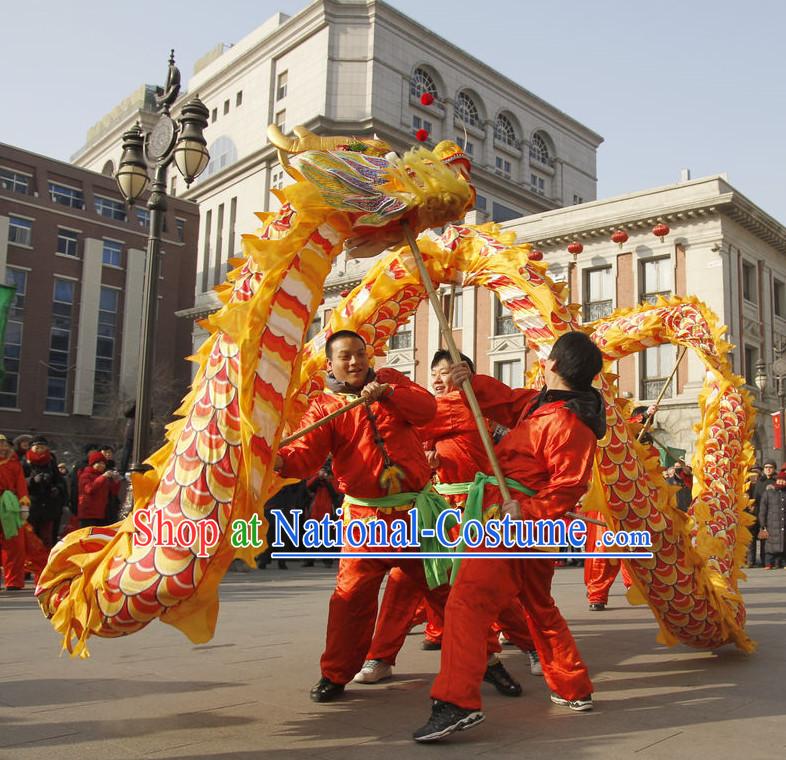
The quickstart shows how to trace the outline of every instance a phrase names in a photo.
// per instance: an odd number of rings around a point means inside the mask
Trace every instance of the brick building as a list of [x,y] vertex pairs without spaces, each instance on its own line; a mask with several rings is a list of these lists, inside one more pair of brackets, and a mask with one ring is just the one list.
[[[140,347],[141,311],[149,215],[143,204],[129,210],[118,191],[113,178],[0,143],[0,281],[16,286],[17,294],[10,313],[5,339],[5,376],[0,387],[0,431],[11,437],[30,430],[47,435],[62,452],[97,437],[119,444],[120,410],[135,396]],[[156,369],[158,404],[171,409],[184,394],[191,377],[191,366],[182,358],[191,353],[191,325],[173,314],[193,304],[199,212],[192,202],[172,199],[163,234]]]

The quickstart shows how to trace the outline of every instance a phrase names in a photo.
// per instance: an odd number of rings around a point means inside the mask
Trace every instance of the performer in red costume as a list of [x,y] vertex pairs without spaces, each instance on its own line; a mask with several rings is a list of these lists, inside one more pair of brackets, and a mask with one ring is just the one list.
[[[587,590],[588,603],[590,611],[601,611],[605,609],[608,602],[609,591],[621,569],[623,582],[626,589],[631,587],[632,579],[626,565],[619,559],[608,560],[599,558],[586,558],[584,568],[584,580]],[[586,551],[603,551],[603,548],[595,545],[604,529],[589,522],[587,532]],[[587,512],[587,516],[598,519],[602,517],[599,513]],[[611,547],[607,551],[620,551],[619,547]]]
[[9,591],[23,590],[25,583],[25,531],[30,503],[24,472],[18,458],[6,436],[0,434],[0,560],[3,570],[5,589]]
[[[367,401],[314,430],[280,451],[275,465],[283,477],[307,478],[319,468],[330,453],[339,491],[345,494],[343,519],[376,518],[389,522],[406,516],[405,511],[417,503],[418,509],[437,514],[445,504],[431,486],[431,472],[415,428],[432,420],[437,405],[431,394],[394,369],[384,368],[375,373],[369,366],[365,341],[355,332],[337,331],[326,342],[328,389],[313,400],[302,422],[303,428],[345,405],[351,398],[361,396]],[[330,701],[343,694],[344,688],[361,667],[373,635],[379,589],[386,572],[397,565],[425,592],[428,578],[434,588],[429,597],[442,609],[449,588],[435,588],[447,580],[447,569],[413,559],[398,560],[373,558],[340,560],[336,586],[329,605],[326,648],[321,659],[322,677],[311,691],[311,698],[318,702]]]
[[[491,468],[473,417],[460,392],[449,387],[451,362],[448,350],[438,350],[431,361],[432,388],[437,402],[437,413],[431,422],[419,429],[427,456],[439,479],[435,489],[444,495],[455,508],[463,509],[468,487],[478,472],[489,472]],[[391,677],[393,665],[411,627],[419,605],[423,602],[423,592],[395,568],[389,576],[378,618],[374,637],[363,667],[354,680],[359,683],[375,683]],[[542,675],[537,654],[527,627],[526,613],[517,598],[501,615],[507,639],[529,655],[532,673]],[[490,629],[487,644],[489,659],[484,679],[505,696],[521,695],[521,686],[505,669],[496,656],[501,650],[497,631]],[[423,648],[440,648],[443,624],[442,616],[427,606],[428,622],[426,633],[428,642],[438,641],[440,646]],[[463,359],[474,373],[474,364],[462,354]]]
[[[466,364],[453,365],[450,382],[456,387],[470,378],[484,415],[512,429],[495,448],[505,478],[519,483],[510,501],[503,503],[498,487],[486,485],[483,501],[484,509],[500,503],[502,512],[514,519],[560,518],[575,506],[590,481],[597,440],[605,434],[605,414],[601,396],[590,385],[602,368],[601,352],[584,333],[572,332],[559,337],[544,364],[545,387],[540,391],[514,390],[493,378],[472,374]],[[470,728],[485,719],[481,709],[480,686],[485,668],[485,643],[488,627],[518,594],[529,612],[533,635],[553,701],[579,711],[591,709],[592,683],[567,625],[550,594],[550,585],[554,570],[552,559],[519,559],[502,557],[493,560],[463,559],[446,608],[441,668],[432,688],[432,713],[429,721],[412,735],[417,742],[435,741],[454,732]],[[531,496],[518,491],[520,487],[530,488]],[[482,543],[477,551],[490,550]]]

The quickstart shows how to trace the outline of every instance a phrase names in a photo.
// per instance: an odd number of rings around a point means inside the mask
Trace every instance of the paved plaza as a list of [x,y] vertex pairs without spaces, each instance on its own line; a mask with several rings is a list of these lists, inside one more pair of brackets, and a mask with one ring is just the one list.
[[571,626],[595,682],[595,711],[579,715],[550,703],[543,679],[529,675],[525,656],[506,647],[505,665],[522,680],[526,692],[518,700],[499,696],[484,684],[485,724],[436,745],[415,746],[409,735],[429,717],[429,684],[438,665],[439,653],[421,651],[419,635],[410,635],[392,681],[372,686],[351,685],[342,701],[320,705],[309,702],[308,691],[317,678],[333,571],[290,563],[290,569],[228,575],[222,587],[219,625],[213,641],[195,647],[176,630],[159,622],[126,639],[91,639],[91,659],[82,661],[58,655],[59,641],[30,594],[0,594],[0,758],[16,760],[88,758],[195,758],[237,760],[292,758],[512,758],[730,758],[752,760],[785,756],[786,736],[786,571],[752,570],[745,586],[750,634],[759,644],[759,652],[749,657],[728,646],[716,653],[658,646],[656,626],[648,609],[628,606],[619,580],[613,589],[610,610],[594,614],[587,610],[581,571],[569,567],[556,571],[555,596]]

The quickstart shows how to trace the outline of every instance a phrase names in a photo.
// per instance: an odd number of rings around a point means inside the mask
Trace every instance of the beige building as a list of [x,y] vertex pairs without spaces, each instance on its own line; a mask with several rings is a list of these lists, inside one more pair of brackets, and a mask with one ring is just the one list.
[[[461,141],[473,160],[479,212],[500,221],[592,200],[596,197],[596,151],[603,138],[574,119],[383,2],[375,0],[316,0],[291,17],[278,13],[231,47],[220,45],[200,61],[172,113],[191,94],[197,94],[210,110],[210,124],[205,132],[212,161],[192,189],[186,189],[181,178],[172,176],[171,192],[199,203],[201,221],[194,307],[185,316],[195,317],[218,306],[211,289],[225,277],[227,259],[240,251],[240,235],[258,227],[253,213],[277,205],[269,190],[288,181],[264,132],[269,123],[279,124],[285,132],[300,124],[322,134],[376,134],[400,151],[414,144],[417,129],[429,131],[429,145],[446,138]],[[112,171],[119,159],[122,132],[138,119],[147,127],[156,120],[151,111],[151,87],[142,88],[89,131],[87,144],[74,156],[75,163],[99,171]],[[329,284],[333,297],[364,272],[368,264],[339,261]],[[424,91],[432,94],[436,102],[425,107],[419,98]],[[195,342],[201,341],[201,332],[195,327]]]
[[[720,175],[690,181],[686,176],[681,183],[584,204],[573,208],[533,215],[505,225],[515,230],[520,240],[534,243],[544,253],[553,277],[566,279],[572,257],[566,248],[574,239],[584,244],[570,281],[573,302],[580,303],[587,322],[621,307],[632,307],[659,294],[694,295],[709,306],[728,328],[726,339],[735,346],[731,359],[734,371],[746,378],[760,411],[753,443],[759,457],[773,455],[770,414],[779,404],[772,385],[762,397],[753,383],[757,361],[762,357],[769,367],[774,358],[774,349],[786,340],[786,228],[751,202]],[[663,442],[693,452],[693,426],[698,420],[698,394],[704,381],[704,366],[688,351],[665,397],[657,425]],[[620,390],[624,396],[644,402],[655,398],[673,369],[678,354],[673,346],[660,346],[621,360],[618,364]],[[662,241],[651,232],[657,222],[667,223],[671,231]],[[621,248],[610,239],[615,230],[624,229],[630,237]]]

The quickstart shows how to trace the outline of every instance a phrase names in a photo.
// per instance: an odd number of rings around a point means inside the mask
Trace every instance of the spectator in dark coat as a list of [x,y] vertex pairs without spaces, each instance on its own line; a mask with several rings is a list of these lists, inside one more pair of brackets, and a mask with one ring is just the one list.
[[[754,513],[761,529],[763,525],[758,517],[761,501],[765,492],[769,489],[773,489],[775,486],[777,467],[773,459],[769,459],[764,462],[762,475],[759,479],[754,490]],[[759,545],[761,562],[762,566],[766,563],[765,553],[765,540],[760,540]]]
[[[745,511],[754,516],[756,521],[748,527],[751,534],[751,540],[748,551],[747,567],[756,567],[757,546],[759,542],[758,535],[761,526],[758,521],[758,506],[755,499],[755,493],[758,482],[762,474],[762,467],[757,464],[750,468],[748,476],[749,482],[747,493],[749,500],[749,504],[745,507]],[[764,558],[762,554],[762,564],[764,564]]]
[[35,532],[47,549],[51,549],[58,540],[59,526],[67,496],[67,488],[58,469],[56,460],[49,448],[49,441],[44,436],[36,436],[31,441],[24,465],[25,474],[31,503],[29,521]]
[[777,474],[775,488],[766,490],[762,497],[759,508],[759,520],[763,531],[758,535],[765,540],[766,561],[765,568],[770,570],[774,567],[783,568],[785,559],[786,543],[786,467]]
[[[119,494],[110,493],[108,502],[107,513],[107,524],[111,524],[118,521],[120,506],[120,501]],[[106,461],[106,471],[113,471],[118,469],[116,465],[114,451],[113,447],[107,444],[100,446],[100,450]]]

